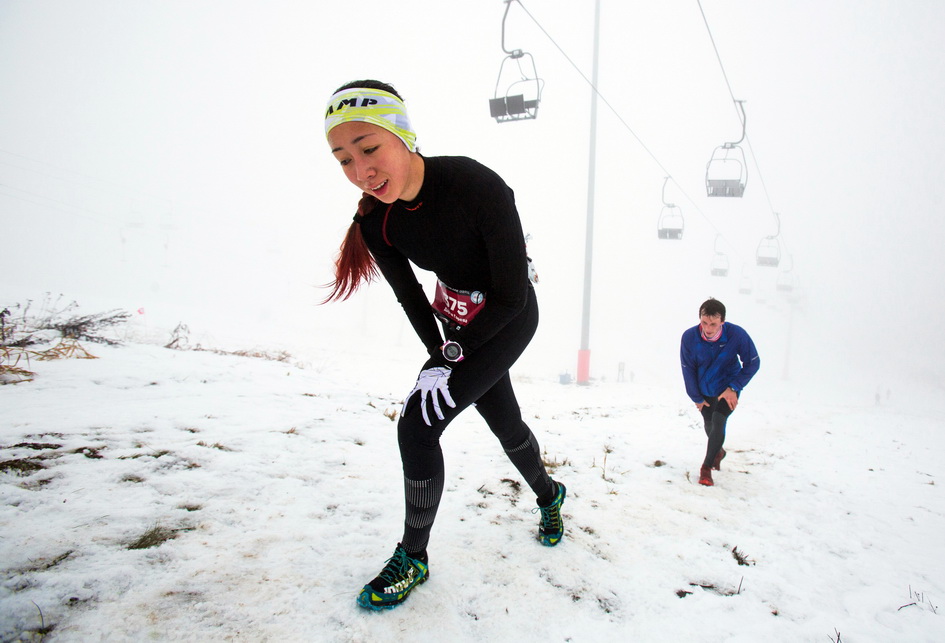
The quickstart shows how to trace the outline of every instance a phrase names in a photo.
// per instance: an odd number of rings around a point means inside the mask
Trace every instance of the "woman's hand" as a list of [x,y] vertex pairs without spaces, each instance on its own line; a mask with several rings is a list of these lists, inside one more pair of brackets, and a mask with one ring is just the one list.
[[402,410],[402,415],[406,413],[407,403],[415,393],[420,392],[420,402],[423,420],[428,426],[432,426],[427,409],[428,396],[432,403],[433,410],[439,420],[443,420],[444,416],[440,405],[439,396],[442,396],[447,405],[452,408],[456,407],[448,388],[448,381],[451,374],[451,369],[447,367],[434,367],[421,371],[415,386],[405,398]]

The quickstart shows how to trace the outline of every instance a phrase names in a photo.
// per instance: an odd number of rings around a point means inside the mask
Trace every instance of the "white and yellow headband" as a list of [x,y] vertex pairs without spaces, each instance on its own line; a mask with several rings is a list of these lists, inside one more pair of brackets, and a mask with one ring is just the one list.
[[385,91],[367,88],[351,88],[336,92],[330,99],[327,106],[325,118],[325,136],[336,126],[346,122],[357,121],[367,122],[382,127],[399,137],[411,152],[416,152],[416,135],[411,126],[404,102],[395,95]]

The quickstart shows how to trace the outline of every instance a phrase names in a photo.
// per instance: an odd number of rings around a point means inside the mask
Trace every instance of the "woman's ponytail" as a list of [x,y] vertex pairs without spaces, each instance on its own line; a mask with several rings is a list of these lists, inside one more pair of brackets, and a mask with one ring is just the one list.
[[339,254],[335,262],[335,280],[326,286],[332,288],[331,292],[321,304],[347,299],[356,292],[362,282],[370,283],[378,277],[378,269],[373,256],[368,248],[361,232],[360,223],[361,218],[372,211],[377,203],[377,199],[372,195],[364,194],[359,202],[357,214],[354,221],[350,226],[340,247]]

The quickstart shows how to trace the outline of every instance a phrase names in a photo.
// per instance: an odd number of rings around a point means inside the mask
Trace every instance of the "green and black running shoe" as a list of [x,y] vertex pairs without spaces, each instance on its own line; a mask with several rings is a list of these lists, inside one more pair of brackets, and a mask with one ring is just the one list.
[[540,511],[541,517],[538,533],[538,539],[544,546],[556,546],[561,540],[564,533],[564,526],[562,517],[560,511],[566,496],[566,487],[562,483],[555,481],[557,492],[553,501],[546,507],[539,507],[533,511]]
[[363,587],[357,598],[358,605],[364,608],[376,610],[387,609],[395,607],[406,600],[413,588],[429,579],[428,559],[425,553],[418,558],[410,557],[401,544],[398,544],[393,555],[379,575],[369,583]]

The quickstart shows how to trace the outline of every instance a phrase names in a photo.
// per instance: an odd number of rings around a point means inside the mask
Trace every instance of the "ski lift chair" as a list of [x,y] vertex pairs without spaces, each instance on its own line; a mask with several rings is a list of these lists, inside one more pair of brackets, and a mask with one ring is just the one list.
[[739,294],[751,295],[752,291],[752,281],[751,272],[746,264],[743,263],[739,285]]
[[721,238],[721,234],[717,234],[714,244],[714,254],[711,265],[711,276],[726,277],[728,274],[729,264],[728,257],[719,248],[719,242]]
[[681,240],[684,228],[684,221],[681,208],[672,203],[667,202],[665,195],[665,189],[670,177],[666,176],[662,188],[661,197],[663,205],[658,222],[658,239]]
[[[516,50],[507,55],[502,62],[497,80],[494,97],[490,99],[490,115],[499,123],[537,118],[537,114],[543,81],[537,77],[534,60],[530,53]],[[516,61],[519,74],[518,78],[510,81],[506,65],[508,61]],[[523,70],[522,61],[526,56],[530,63],[530,70]],[[504,92],[499,92],[503,82],[507,83]]]
[[745,139],[747,121],[742,101],[734,101],[741,114],[741,122],[743,127],[742,136],[738,141],[725,143],[714,150],[706,167],[706,183],[707,195],[711,197],[742,197],[747,183],[747,165],[745,155],[739,144]]
[[747,179],[746,162],[744,152],[736,143],[725,143],[715,149],[706,167],[706,182],[707,196],[714,197],[743,197]]
[[763,238],[759,244],[756,253],[756,265],[764,267],[777,267],[780,262],[780,247],[777,241],[777,238],[773,236]]
[[728,275],[729,263],[727,256],[724,254],[716,251],[711,264],[711,276],[725,277]]
[[783,292],[791,292],[794,288],[795,279],[792,271],[793,263],[793,258],[789,254],[788,259],[788,265],[781,270],[776,280],[776,290]]
[[680,208],[672,204],[668,204],[662,208],[660,217],[658,223],[658,239],[678,240],[682,239],[684,228],[684,220]]
[[[537,118],[538,107],[540,103],[543,81],[538,77],[534,59],[530,54],[520,49],[508,50],[505,44],[505,27],[512,0],[505,0],[506,6],[502,21],[502,50],[506,55],[501,64],[493,97],[490,101],[490,114],[499,123]],[[514,65],[505,66],[514,61]],[[502,92],[499,87],[505,87]],[[517,72],[512,68],[517,68]]]
[[750,295],[752,292],[752,284],[750,278],[744,276],[741,280],[739,287],[739,294]]

